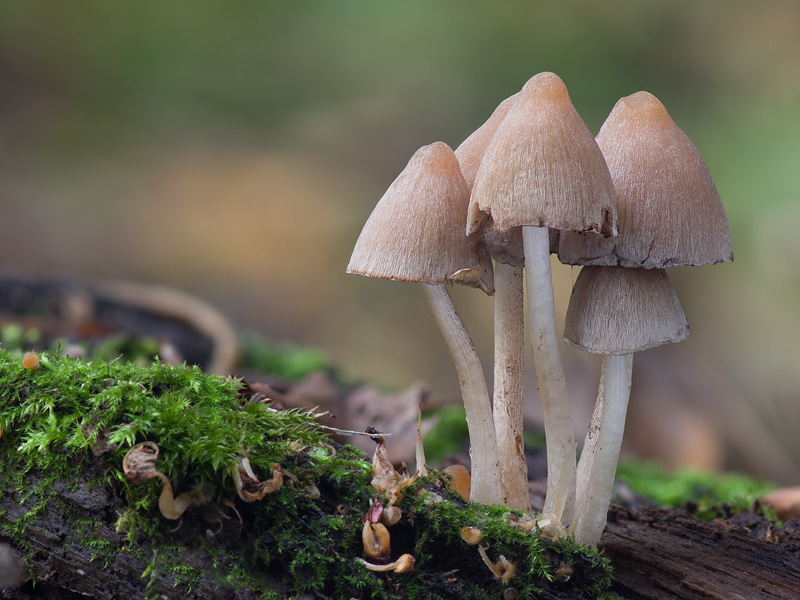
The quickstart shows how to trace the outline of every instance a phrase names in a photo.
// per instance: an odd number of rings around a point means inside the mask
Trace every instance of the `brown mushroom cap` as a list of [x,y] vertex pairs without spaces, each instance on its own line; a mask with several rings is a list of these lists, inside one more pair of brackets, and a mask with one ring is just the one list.
[[456,148],[454,152],[458,160],[467,185],[472,190],[481,161],[486,150],[493,138],[500,124],[513,106],[519,96],[519,92],[500,103],[486,122],[477,129]]
[[469,191],[453,151],[444,142],[436,142],[418,150],[375,207],[357,241],[347,269],[348,273],[393,280],[438,284],[451,281],[474,286],[491,293],[491,262],[487,253],[476,236],[468,237],[465,233]]
[[500,231],[524,225],[613,233],[616,220],[616,212],[613,188],[607,166],[591,133],[572,105],[566,87],[559,77],[552,73],[540,73],[529,80],[518,95],[514,104],[500,124],[482,159],[473,187],[468,220],[469,232],[476,231],[489,213]]
[[647,92],[638,92],[618,101],[597,136],[597,142],[605,157],[612,176],[617,199],[619,235],[612,240],[586,234],[582,235],[566,232],[562,235],[559,256],[562,262],[573,264],[617,265],[658,269],[671,266],[712,264],[733,261],[730,232],[726,215],[717,190],[697,149],[671,118],[659,100]]
[[686,339],[689,331],[687,320],[665,269],[651,269],[589,266],[582,269],[574,285],[566,317],[564,338],[570,344],[588,352],[600,354],[623,355]]

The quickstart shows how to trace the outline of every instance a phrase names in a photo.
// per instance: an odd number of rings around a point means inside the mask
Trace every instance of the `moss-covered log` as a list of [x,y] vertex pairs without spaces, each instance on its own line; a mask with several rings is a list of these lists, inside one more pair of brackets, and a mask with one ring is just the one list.
[[[387,501],[371,486],[372,466],[358,449],[333,445],[310,413],[272,410],[268,404],[243,395],[238,381],[203,374],[199,370],[157,364],[146,368],[42,355],[38,369],[23,368],[19,355],[0,352],[0,542],[8,543],[24,560],[30,580],[21,589],[3,592],[7,598],[51,597],[130,598],[279,598],[301,595],[322,598],[500,598],[600,598],[610,584],[606,560],[566,540],[551,541],[528,529],[519,512],[467,503],[446,489],[446,480],[433,475],[402,490],[400,523],[390,527],[391,551],[384,563],[410,553],[417,560],[414,570],[402,574],[371,572],[356,558],[363,558],[362,525],[371,501]],[[123,459],[130,448],[144,441],[160,477],[148,479],[123,474]],[[514,576],[503,582],[493,575],[477,548],[467,544],[459,535],[463,526],[478,527],[482,533],[487,561],[513,564]],[[168,520],[158,502],[167,481],[174,490],[174,500],[194,498],[181,518]],[[258,480],[276,479],[280,471],[284,485],[254,502],[244,502],[254,495],[237,492],[243,477],[259,490]]]

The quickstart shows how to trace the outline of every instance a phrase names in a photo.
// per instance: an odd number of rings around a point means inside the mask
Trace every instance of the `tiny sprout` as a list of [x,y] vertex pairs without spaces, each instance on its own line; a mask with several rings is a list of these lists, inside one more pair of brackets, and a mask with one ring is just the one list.
[[516,566],[502,555],[499,556],[496,564],[490,560],[486,552],[486,548],[485,544],[480,544],[478,547],[479,552],[484,562],[498,579],[506,583],[512,579],[516,574]]
[[556,571],[554,576],[556,580],[563,583],[569,581],[573,573],[573,567],[572,562],[568,560],[563,560],[559,565]]
[[471,526],[466,526],[461,528],[461,537],[467,544],[472,545],[476,545],[481,542],[483,538],[481,530],[479,528]]
[[376,565],[359,558],[354,559],[363,564],[368,569],[372,571],[381,572],[392,571],[396,573],[402,573],[410,571],[413,569],[415,562],[415,558],[409,554],[403,554],[394,562],[384,565]]
[[40,359],[38,355],[34,352],[25,352],[22,358],[22,366],[26,369],[37,370],[40,365]]

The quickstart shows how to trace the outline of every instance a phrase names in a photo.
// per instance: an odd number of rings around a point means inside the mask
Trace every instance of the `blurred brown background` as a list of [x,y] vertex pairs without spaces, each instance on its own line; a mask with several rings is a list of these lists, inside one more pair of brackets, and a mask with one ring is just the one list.
[[[533,74],[546,70],[558,72],[591,130],[596,132],[618,98],[645,88],[659,97],[702,153],[728,210],[736,258],[734,264],[669,271],[693,329],[688,342],[638,355],[626,442],[631,450],[669,463],[738,468],[787,483],[800,481],[800,269],[800,239],[794,231],[800,216],[800,4],[795,0],[605,1],[481,3],[476,1],[340,2],[67,2],[30,0],[0,3],[0,252],[5,273],[127,279],[171,285],[214,303],[244,328],[322,349],[349,374],[399,388],[424,380],[440,398],[457,395],[457,378],[417,288],[343,274],[354,241],[375,202],[418,147],[440,139],[455,147]],[[564,349],[578,430],[588,421],[598,374],[595,358]],[[491,359],[491,300],[457,289],[455,297],[488,369]],[[556,265],[556,293],[562,315],[576,271]],[[531,382],[530,423],[536,423],[535,385]]]

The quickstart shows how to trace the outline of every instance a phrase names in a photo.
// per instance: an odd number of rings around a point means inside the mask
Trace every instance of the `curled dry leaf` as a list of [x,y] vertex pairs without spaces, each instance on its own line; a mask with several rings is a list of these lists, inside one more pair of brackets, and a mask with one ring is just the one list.
[[232,470],[232,476],[238,494],[241,499],[246,502],[252,502],[263,499],[266,495],[274,492],[281,488],[283,484],[283,472],[279,463],[270,463],[273,473],[273,478],[264,481],[260,481],[253,471],[248,458],[241,456],[237,458],[237,463]]
[[389,507],[403,499],[401,490],[415,481],[417,473],[410,477],[405,470],[403,475],[396,471],[388,457],[388,454],[384,440],[380,438],[373,457],[372,470],[373,477],[371,484],[377,493],[384,492],[388,501],[387,507]]
[[125,476],[135,484],[140,484],[152,478],[159,478],[163,485],[162,491],[159,497],[159,510],[164,517],[171,520],[177,520],[191,506],[206,503],[209,498],[199,486],[191,491],[183,493],[175,497],[171,483],[165,475],[156,469],[156,462],[159,452],[158,446],[152,442],[143,442],[133,447],[128,451],[123,459],[123,469]]
[[136,445],[127,452],[123,459],[123,470],[126,477],[133,483],[138,485],[154,477],[161,475],[156,468],[156,462],[159,452],[158,446],[155,443],[147,441]]

